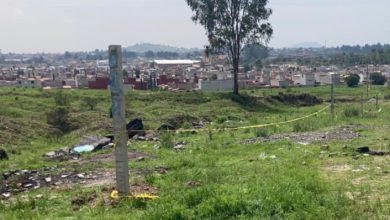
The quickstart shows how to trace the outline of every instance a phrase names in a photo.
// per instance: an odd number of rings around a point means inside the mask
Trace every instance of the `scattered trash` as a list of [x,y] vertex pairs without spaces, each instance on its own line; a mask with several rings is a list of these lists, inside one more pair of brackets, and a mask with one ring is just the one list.
[[265,160],[267,157],[265,152],[261,152],[259,157],[261,158],[259,159]]
[[94,146],[92,145],[84,145],[80,146],[73,148],[73,151],[80,154],[81,153],[92,152],[94,150]]
[[368,148],[370,147],[365,146],[364,147],[360,147],[356,149],[356,152],[363,154],[365,156],[371,156],[369,155],[376,156],[381,156],[390,155],[390,151],[380,151],[382,150],[377,151],[373,151]]
[[355,126],[346,126],[338,128],[327,131],[318,131],[306,132],[288,133],[278,134],[265,137],[260,137],[248,139],[241,141],[242,144],[253,144],[263,142],[274,142],[283,140],[287,139],[302,145],[306,145],[311,144],[317,142],[328,142],[334,140],[351,140],[359,137],[359,134],[354,131]]
[[5,150],[4,149],[0,149],[0,160],[8,160],[9,158]]
[[141,156],[137,158],[136,161],[141,162],[139,161],[144,161],[145,159],[145,158]]
[[[109,137],[89,136],[84,136],[80,142],[80,143],[76,145],[73,149],[73,150],[77,152],[75,149],[80,150],[83,152],[87,152],[96,151],[103,149],[111,148],[113,139],[112,139]],[[91,150],[90,151],[91,147],[90,145],[92,145],[93,149]]]
[[181,150],[185,148],[185,145],[188,143],[184,142],[177,142],[177,144],[176,142],[173,148],[173,149],[177,150]]
[[7,192],[0,194],[5,198],[9,198],[11,195],[11,193]]
[[278,158],[274,155],[271,155],[270,158],[271,159],[275,159]]
[[190,181],[186,183],[186,186],[190,188],[198,187],[201,186],[201,183],[197,181]]
[[173,131],[177,129],[173,126],[169,124],[163,124],[157,129],[160,131],[169,130]]
[[336,153],[329,153],[329,157],[333,158],[334,157],[338,156],[338,152],[334,152]]
[[355,150],[359,153],[366,153],[370,152],[370,150],[368,146],[363,146],[365,147],[359,147]]
[[143,121],[141,119],[137,118],[132,120],[126,125],[126,129],[128,134],[129,139],[133,138],[136,135],[144,136],[145,132],[144,129]]
[[43,155],[43,157],[49,160],[57,160],[62,161],[71,160],[78,160],[80,155],[74,152],[70,152],[72,151],[68,148],[61,148],[61,149],[54,151],[49,152]]

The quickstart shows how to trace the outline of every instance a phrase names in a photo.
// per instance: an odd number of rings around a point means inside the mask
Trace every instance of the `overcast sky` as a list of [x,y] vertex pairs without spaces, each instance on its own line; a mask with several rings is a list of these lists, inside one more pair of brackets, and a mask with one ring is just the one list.
[[[50,52],[81,51],[106,48],[110,44],[121,44],[125,46],[141,42],[146,42],[185,47],[202,47],[207,41],[202,27],[193,23],[190,18],[191,12],[184,0],[0,0],[0,49],[4,52]],[[269,45],[275,47],[285,47],[304,42],[317,42],[322,44],[326,41],[328,46],[333,46],[345,44],[390,43],[390,0],[270,0],[269,6],[274,12],[270,20],[274,28],[274,35]]]

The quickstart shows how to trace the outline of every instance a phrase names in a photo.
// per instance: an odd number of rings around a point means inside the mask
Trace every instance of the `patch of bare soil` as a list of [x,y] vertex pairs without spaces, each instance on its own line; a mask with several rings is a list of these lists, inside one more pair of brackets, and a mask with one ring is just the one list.
[[243,140],[241,143],[244,144],[251,144],[265,142],[273,142],[288,139],[294,142],[302,144],[309,144],[317,142],[326,142],[334,140],[349,140],[354,139],[359,137],[358,133],[353,130],[356,129],[352,126],[343,126],[345,127],[337,128],[332,130],[326,131],[315,131],[311,132],[291,133],[278,134],[266,137],[261,137]]
[[[108,153],[104,154],[100,154],[86,159],[80,161],[81,164],[87,163],[102,162],[110,162],[115,160],[114,153]],[[131,160],[142,160],[145,158],[150,158],[154,159],[157,158],[155,155],[138,152],[129,152],[128,155],[128,159]]]

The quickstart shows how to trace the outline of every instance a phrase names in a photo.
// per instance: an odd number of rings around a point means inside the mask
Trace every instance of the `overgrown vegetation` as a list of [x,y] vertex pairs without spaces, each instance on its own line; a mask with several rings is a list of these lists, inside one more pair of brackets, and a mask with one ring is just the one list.
[[[109,198],[114,179],[111,175],[101,184],[89,185],[88,178],[86,184],[63,186],[58,184],[57,189],[43,188],[22,193],[0,203],[0,219],[61,219],[66,218],[89,219],[234,219],[386,219],[390,214],[388,209],[390,192],[388,186],[388,157],[379,157],[354,155],[355,147],[368,146],[375,151],[389,149],[388,128],[390,117],[390,104],[380,96],[379,104],[380,112],[372,102],[364,103],[364,116],[360,117],[360,104],[352,100],[359,100],[361,93],[366,91],[366,87],[349,88],[345,86],[335,86],[336,109],[335,122],[331,122],[328,109],[301,120],[289,123],[285,122],[317,112],[325,107],[327,103],[303,106],[268,101],[267,97],[277,95],[281,92],[288,93],[283,89],[265,89],[242,92],[241,96],[233,97],[231,93],[169,92],[133,92],[126,94],[128,119],[141,118],[148,129],[156,129],[164,123],[176,121],[179,128],[193,128],[192,123],[203,121],[205,130],[192,133],[159,133],[160,141],[129,141],[129,152],[138,152],[145,156],[130,159],[130,181],[132,189],[144,188],[153,189],[160,198],[154,201],[141,201],[130,199],[113,201]],[[114,160],[97,160],[112,154],[112,149],[82,155],[79,161],[52,162],[41,159],[44,153],[77,143],[83,135],[95,134],[100,135],[111,134],[111,121],[108,110],[111,103],[106,91],[81,90],[45,91],[27,89],[0,88],[0,146],[8,152],[9,161],[0,161],[0,181],[4,172],[13,170],[54,168],[57,173],[64,169],[80,173],[95,170],[102,170],[113,173]],[[241,140],[256,138],[272,138],[283,133],[313,131],[326,133],[330,128],[350,125],[361,137],[344,141],[333,140],[305,145],[289,140],[279,140],[242,145]],[[69,120],[80,127],[56,137],[46,135],[51,129],[46,118],[46,112],[66,105]],[[307,93],[327,101],[329,97],[330,87],[292,88],[287,92],[296,95]],[[82,97],[93,97],[101,100],[94,110],[85,107]],[[229,130],[223,128],[264,124],[282,122],[278,125],[259,128]],[[369,94],[387,94],[388,90],[384,87],[372,86]],[[72,202],[82,198],[90,202],[75,206]],[[179,142],[184,143],[184,148],[177,150],[172,148]],[[322,148],[325,143],[330,146],[324,152]]]

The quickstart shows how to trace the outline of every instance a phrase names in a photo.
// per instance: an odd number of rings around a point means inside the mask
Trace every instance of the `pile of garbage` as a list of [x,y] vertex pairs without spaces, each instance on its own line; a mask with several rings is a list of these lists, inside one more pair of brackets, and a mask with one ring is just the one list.
[[57,150],[49,152],[43,155],[44,158],[50,160],[64,161],[71,160],[78,160],[80,156],[81,153],[92,152],[104,149],[112,148],[114,146],[113,142],[113,138],[110,136],[105,137],[93,136],[84,136],[80,142],[78,144],[71,148],[67,147]]
[[6,199],[12,196],[22,192],[27,192],[36,189],[44,187],[61,187],[65,185],[80,184],[84,184],[88,181],[92,181],[107,176],[105,172],[97,170],[93,171],[83,172],[77,172],[73,170],[68,170],[64,168],[52,167],[45,167],[38,170],[16,170],[10,171],[3,173],[0,177],[0,198]]

